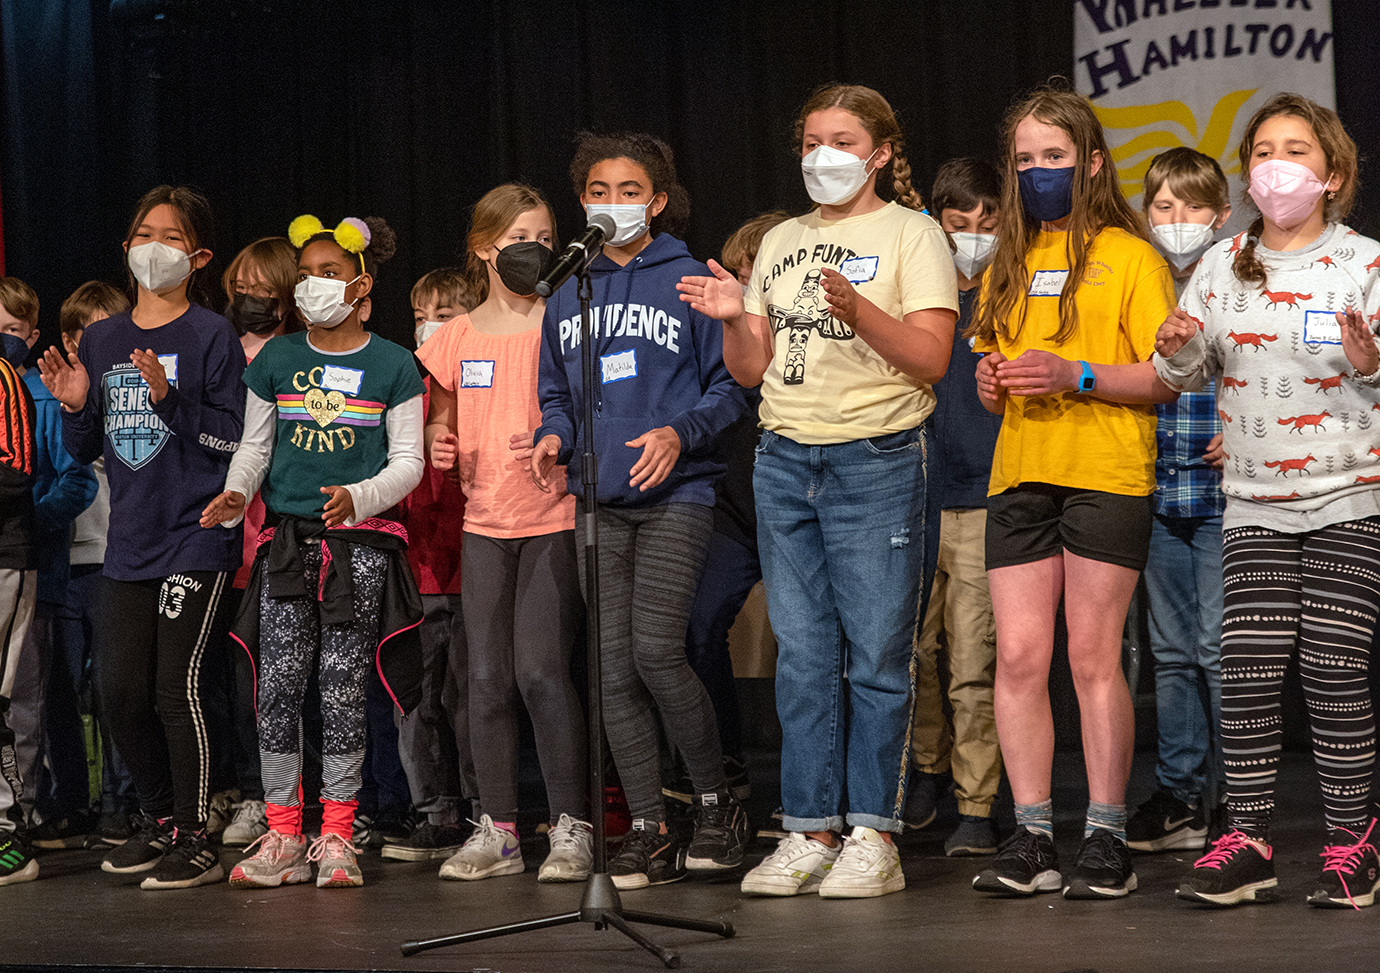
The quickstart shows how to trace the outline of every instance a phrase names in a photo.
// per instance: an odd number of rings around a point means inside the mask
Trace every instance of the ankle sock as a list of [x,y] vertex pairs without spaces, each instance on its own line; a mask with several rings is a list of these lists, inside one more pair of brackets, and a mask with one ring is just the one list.
[[1051,798],[1036,804],[1015,804],[1015,813],[1018,826],[1023,827],[1030,831],[1042,834],[1047,837],[1053,839],[1053,828],[1052,824],[1053,804]]
[[1089,802],[1085,822],[1084,838],[1089,837],[1095,829],[1103,829],[1113,833],[1121,842],[1126,842],[1126,808],[1124,804],[1108,804]]
[[516,822],[509,822],[493,821],[494,826],[511,834],[516,837],[518,833]]

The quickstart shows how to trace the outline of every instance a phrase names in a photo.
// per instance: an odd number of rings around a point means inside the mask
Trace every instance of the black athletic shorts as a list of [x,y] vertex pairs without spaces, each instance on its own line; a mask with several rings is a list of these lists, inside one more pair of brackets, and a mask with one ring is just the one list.
[[1148,557],[1153,511],[1152,496],[1131,496],[1038,483],[1026,483],[988,498],[985,555],[987,570],[1041,561],[1067,550],[1079,556],[1143,571]]

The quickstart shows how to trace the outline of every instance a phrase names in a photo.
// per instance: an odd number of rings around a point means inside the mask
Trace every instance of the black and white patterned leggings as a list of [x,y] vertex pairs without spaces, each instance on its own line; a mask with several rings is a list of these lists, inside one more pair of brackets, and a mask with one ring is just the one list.
[[[270,803],[286,807],[298,807],[302,752],[302,709],[308,681],[313,669],[318,667],[323,727],[321,797],[330,801],[351,802],[361,785],[366,733],[365,690],[378,645],[378,616],[386,569],[386,553],[363,545],[349,544],[355,604],[355,619],[345,624],[322,625],[319,602],[311,598],[277,599],[261,595],[260,652],[257,699],[259,736],[265,798]],[[321,542],[311,541],[301,544],[308,591],[317,591],[322,561]]]
[[1328,826],[1364,831],[1370,814],[1370,787],[1375,755],[1375,724],[1368,678],[1370,647],[1380,605],[1380,517],[1332,525],[1307,534],[1286,534],[1252,526],[1224,531],[1224,615],[1221,655],[1222,690],[1221,731],[1231,824],[1251,836],[1267,841],[1282,741],[1281,688],[1288,660],[1297,646],[1302,685],[1310,718],[1312,742]]

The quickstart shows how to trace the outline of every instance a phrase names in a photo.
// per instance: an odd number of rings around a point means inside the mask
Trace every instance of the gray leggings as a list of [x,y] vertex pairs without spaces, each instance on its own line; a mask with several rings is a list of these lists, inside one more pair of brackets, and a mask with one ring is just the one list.
[[462,545],[463,609],[469,653],[470,739],[482,810],[498,822],[516,822],[518,807],[518,693],[531,718],[553,824],[562,812],[587,821],[585,718],[571,678],[571,650],[581,624],[583,606],[577,585],[573,531],[562,531],[528,538],[502,539],[465,532]]
[[[674,503],[646,508],[600,508],[598,518],[603,701],[605,730],[633,819],[665,820],[665,808],[661,791],[659,723],[653,708],[659,711],[671,744],[682,754],[697,793],[718,790],[725,781],[720,741],[712,701],[686,659],[686,628],[712,528],[712,508],[695,504]],[[577,518],[581,579],[584,584],[584,538]]]

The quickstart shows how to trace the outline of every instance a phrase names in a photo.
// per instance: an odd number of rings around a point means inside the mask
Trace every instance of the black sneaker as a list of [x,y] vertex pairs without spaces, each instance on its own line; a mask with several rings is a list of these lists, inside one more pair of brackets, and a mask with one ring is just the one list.
[[1352,840],[1345,844],[1326,846],[1321,854],[1325,862],[1320,879],[1307,900],[1309,904],[1317,907],[1354,908],[1369,907],[1375,904],[1375,892],[1380,886],[1380,861],[1377,857],[1377,849],[1369,840],[1376,822],[1373,818],[1364,835],[1358,835],[1346,829],[1337,829],[1337,833]]
[[952,778],[946,774],[934,774],[913,770],[911,774],[902,817],[904,827],[913,830],[922,829],[932,823],[937,815],[938,803],[946,792]]
[[103,871],[119,874],[142,872],[152,869],[172,843],[174,830],[169,818],[163,823],[144,813],[140,818],[137,832],[120,845],[111,849],[101,866]]
[[114,847],[123,844],[136,832],[138,823],[141,819],[137,811],[118,811],[101,814],[93,834],[89,836],[87,847],[92,848]]
[[1063,894],[1065,899],[1100,899],[1124,897],[1137,888],[1137,878],[1133,870],[1130,852],[1126,844],[1108,829],[1097,828],[1084,839],[1069,884],[1064,887]]
[[157,890],[189,888],[221,881],[225,876],[216,851],[205,831],[191,832],[175,830],[172,845],[156,863],[150,875],[142,881],[140,887],[145,890]]
[[694,870],[724,870],[736,867],[743,862],[749,834],[746,812],[738,801],[726,791],[695,796],[696,819],[694,832],[686,853],[686,868]]
[[996,854],[998,846],[997,834],[994,822],[989,818],[966,815],[960,815],[959,824],[946,840],[944,846],[946,856],[952,857],[967,856],[984,856]]
[[15,833],[11,831],[0,832],[0,886],[21,883],[36,880],[39,870],[38,862],[34,860],[24,841]]
[[413,831],[409,837],[384,844],[380,853],[382,858],[406,861],[419,861],[449,858],[460,850],[469,836],[470,830],[452,826],[438,826],[424,820]]
[[1160,788],[1131,816],[1126,825],[1127,844],[1130,849],[1142,852],[1155,852],[1205,848],[1208,828],[1203,807],[1195,808],[1178,799],[1168,790]]
[[659,822],[637,819],[625,837],[618,852],[609,863],[609,873],[616,888],[625,890],[663,884],[683,879],[687,874],[685,864],[686,846],[670,828],[666,834],[659,833]]
[[1058,891],[1062,886],[1062,878],[1052,837],[1020,827],[998,847],[997,856],[992,865],[974,878],[972,887],[979,891],[1002,895],[1032,895],[1038,892]]
[[1273,861],[1273,850],[1266,844],[1264,854],[1240,830],[1232,830],[1214,843],[1212,850],[1196,861],[1190,878],[1175,893],[1182,899],[1221,906],[1235,905],[1244,901],[1262,902],[1275,901],[1277,885]]
[[55,820],[49,819],[30,829],[27,836],[29,844],[35,848],[50,850],[85,847],[93,829],[92,816],[86,812],[80,812],[70,816]]
[[751,798],[751,786],[745,764],[737,758],[725,755],[723,759],[723,763],[729,791],[736,800],[744,804]]

